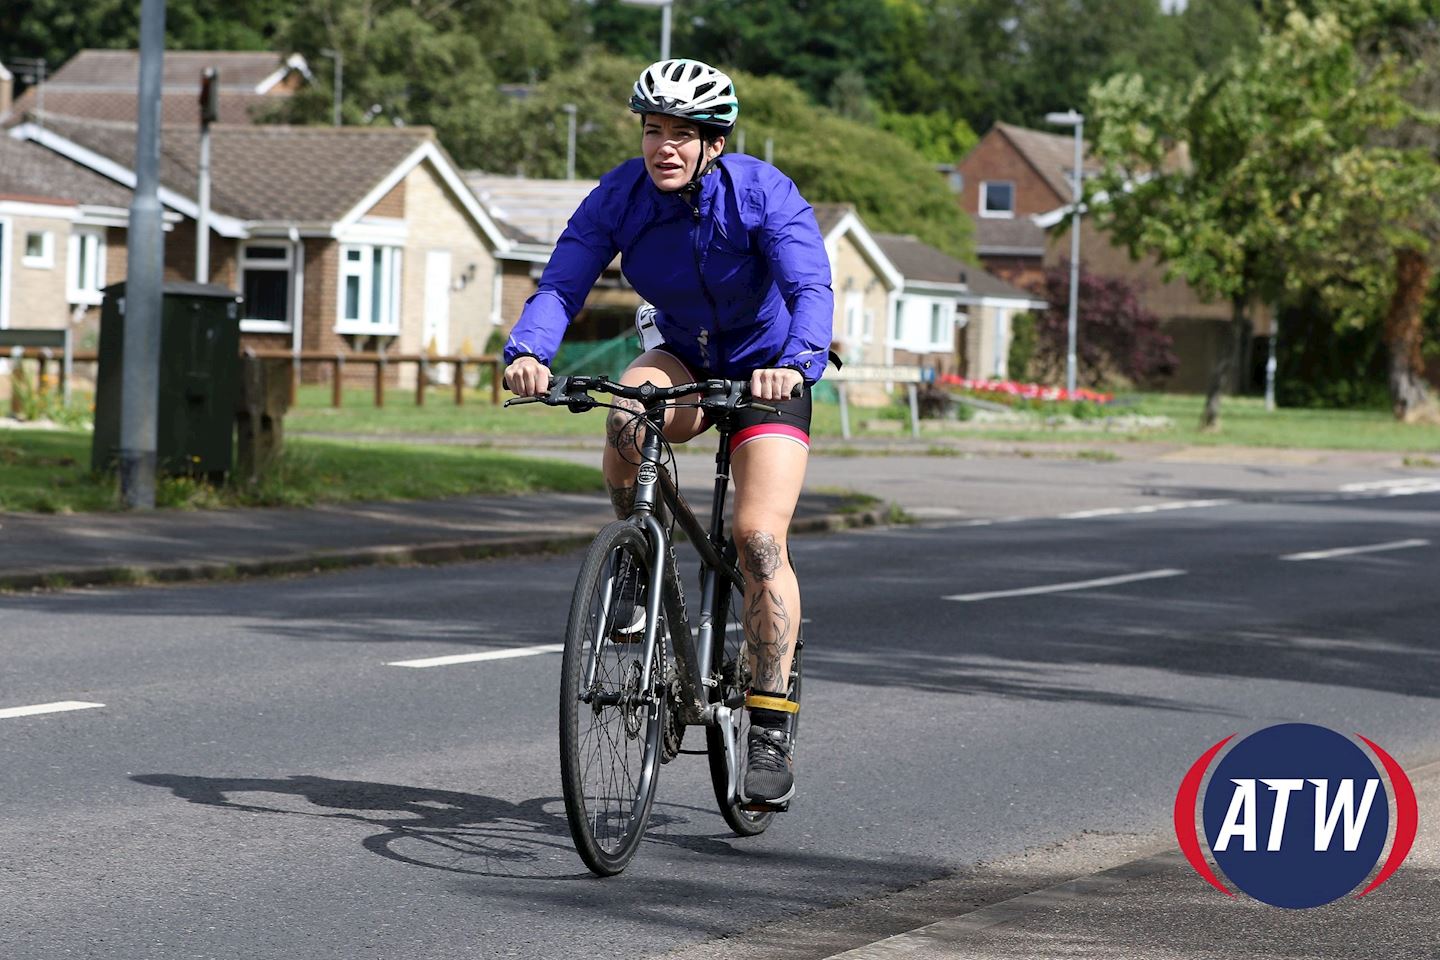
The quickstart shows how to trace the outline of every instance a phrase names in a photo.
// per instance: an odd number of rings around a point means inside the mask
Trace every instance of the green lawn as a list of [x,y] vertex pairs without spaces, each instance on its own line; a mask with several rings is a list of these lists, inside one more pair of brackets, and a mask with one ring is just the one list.
[[[282,466],[255,490],[216,488],[185,478],[163,479],[156,494],[160,506],[185,508],[288,505],[303,506],[326,502],[427,499],[474,494],[512,494],[539,491],[583,492],[604,489],[598,469],[519,456],[485,449],[290,438]],[[115,479],[90,473],[90,434],[77,432],[0,429],[0,511],[69,512],[116,509]]]
[[[1111,408],[1118,416],[1132,413],[1169,416],[1173,425],[1163,430],[1095,432],[1062,430],[1043,426],[986,426],[965,422],[927,424],[926,437],[982,437],[1020,442],[1056,441],[1113,442],[1144,440],[1190,444],[1381,450],[1426,454],[1440,452],[1440,426],[1398,424],[1386,411],[1285,409],[1267,413],[1261,398],[1226,397],[1222,404],[1222,423],[1219,432],[1202,432],[1197,428],[1204,400],[1203,396],[1149,393],[1123,397]],[[436,389],[423,408],[414,404],[413,391],[390,391],[384,408],[375,408],[370,391],[348,391],[342,409],[329,407],[329,388],[305,388],[286,422],[293,430],[383,436],[387,435],[497,437],[536,435],[584,438],[599,436],[604,430],[601,410],[577,415],[536,404],[506,409],[490,405],[486,393],[470,393],[464,406],[455,406],[448,390]],[[887,429],[874,435],[906,436],[908,431],[901,423],[908,415],[904,403],[884,409],[851,407],[851,424],[861,436],[866,421],[885,421]],[[839,408],[834,404],[816,403],[811,433],[822,438],[840,436]]]

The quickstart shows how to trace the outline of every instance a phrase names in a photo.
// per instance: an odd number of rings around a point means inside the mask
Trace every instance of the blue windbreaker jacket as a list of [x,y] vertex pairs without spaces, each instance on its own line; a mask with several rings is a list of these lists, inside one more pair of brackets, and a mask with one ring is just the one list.
[[758,368],[794,366],[812,384],[823,375],[832,334],[833,297],[828,257],[812,211],[791,180],[773,166],[747,155],[724,156],[703,180],[697,206],[655,188],[640,157],[627,161],[605,175],[568,222],[542,275],[538,290],[527,302],[503,353],[507,364],[526,353],[550,364],[570,321],[578,314],[598,277],[618,251],[623,274],[640,295],[659,310],[655,321],[668,349],[698,371],[741,380]]

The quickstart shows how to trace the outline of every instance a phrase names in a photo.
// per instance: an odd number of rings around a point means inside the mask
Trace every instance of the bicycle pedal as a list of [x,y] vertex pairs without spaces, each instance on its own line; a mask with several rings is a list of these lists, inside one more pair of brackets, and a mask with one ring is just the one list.
[[740,804],[739,809],[746,812],[755,813],[782,813],[788,811],[791,801],[787,801],[776,803],[753,801],[748,801]]

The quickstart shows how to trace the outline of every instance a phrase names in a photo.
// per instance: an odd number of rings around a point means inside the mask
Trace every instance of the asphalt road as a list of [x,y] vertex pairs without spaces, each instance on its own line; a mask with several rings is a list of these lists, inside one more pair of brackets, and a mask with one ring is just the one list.
[[[638,957],[683,950],[717,956],[826,956],[830,948],[777,942],[752,950],[745,932],[848,902],[854,916],[875,896],[1055,844],[1095,843],[1085,837],[1164,837],[1177,780],[1200,753],[1225,735],[1291,719],[1365,733],[1410,766],[1439,758],[1440,492],[1384,497],[1389,487],[1343,492],[1318,481],[1247,497],[1154,495],[1133,504],[1118,492],[1108,514],[1011,520],[1006,512],[945,524],[796,539],[809,619],[800,798],[764,837],[734,841],[713,809],[703,758],[683,756],[663,770],[650,838],[622,878],[592,879],[572,851],[559,796],[555,725],[559,657],[551,653],[417,669],[389,665],[400,660],[555,643],[561,629],[577,556],[161,589],[79,591],[0,597],[5,658],[0,708],[74,700],[103,706],[0,720],[0,953],[7,957],[276,958]],[[903,918],[870,917],[871,932],[905,929],[942,904]],[[997,890],[1054,882],[1043,872],[993,878]]]

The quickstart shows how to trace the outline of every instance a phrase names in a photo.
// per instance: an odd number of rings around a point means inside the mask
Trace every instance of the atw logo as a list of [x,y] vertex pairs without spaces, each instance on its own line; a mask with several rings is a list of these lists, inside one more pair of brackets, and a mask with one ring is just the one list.
[[1234,736],[1222,739],[1196,761],[1179,786],[1174,811],[1175,834],[1189,863],[1206,881],[1228,895],[1232,894],[1216,877],[1203,854],[1196,824],[1197,803],[1211,855],[1223,874],[1241,891],[1262,902],[1286,908],[1309,908],[1329,903],[1353,891],[1372,873],[1384,849],[1394,814],[1394,838],[1383,866],[1359,895],[1368,894],[1387,880],[1407,856],[1418,829],[1418,809],[1412,785],[1399,764],[1374,742],[1358,736],[1383,766],[1394,796],[1388,793],[1374,761],[1356,742],[1322,726],[1294,723],[1267,727],[1235,743],[1216,765],[1201,802],[1200,787],[1212,763]]

